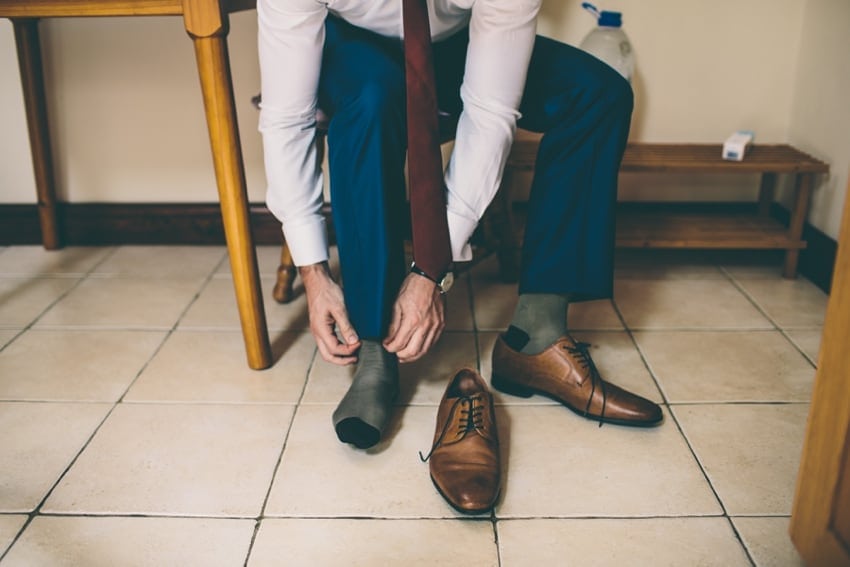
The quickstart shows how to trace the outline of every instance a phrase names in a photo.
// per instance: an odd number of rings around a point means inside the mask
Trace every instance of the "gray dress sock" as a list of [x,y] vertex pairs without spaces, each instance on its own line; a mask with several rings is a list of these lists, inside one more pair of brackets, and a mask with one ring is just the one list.
[[333,422],[338,438],[345,443],[350,443],[361,449],[369,448],[378,442],[390,417],[393,403],[397,397],[399,377],[397,359],[395,355],[387,352],[378,341],[364,340],[359,350],[357,366],[352,384],[333,414]]
[[511,323],[511,327],[505,335],[505,339],[509,346],[526,354],[536,354],[544,350],[559,338],[567,334],[567,311],[569,300],[569,295],[545,294],[521,294]]

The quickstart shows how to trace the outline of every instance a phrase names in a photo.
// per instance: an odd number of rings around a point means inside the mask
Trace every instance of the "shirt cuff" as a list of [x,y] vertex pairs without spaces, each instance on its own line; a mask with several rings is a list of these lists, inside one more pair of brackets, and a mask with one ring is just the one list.
[[303,224],[295,225],[288,223],[283,223],[283,232],[295,265],[302,266],[314,264],[327,261],[329,257],[327,232],[324,217]]
[[473,259],[472,249],[469,243],[469,241],[477,225],[477,221],[466,218],[450,210],[447,210],[447,218],[453,258],[454,262],[469,261]]

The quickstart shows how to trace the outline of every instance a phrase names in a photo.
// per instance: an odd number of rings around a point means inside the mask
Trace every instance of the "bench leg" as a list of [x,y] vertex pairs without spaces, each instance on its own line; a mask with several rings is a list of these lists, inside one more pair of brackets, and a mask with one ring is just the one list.
[[[795,196],[788,234],[793,241],[798,242],[802,240],[802,234],[803,226],[807,217],[812,188],[812,174],[798,174],[795,183]],[[800,249],[796,248],[786,250],[783,277],[791,279],[796,278]]]
[[268,368],[272,363],[271,352],[266,324],[255,250],[250,229],[247,193],[233,95],[226,40],[222,34],[209,37],[193,37],[204,100],[224,226],[235,290],[249,366],[254,369]]
[[13,24],[27,120],[38,203],[38,210],[43,246],[49,250],[61,248],[63,244],[57,213],[57,203],[47,115],[47,109],[37,19],[12,19]]

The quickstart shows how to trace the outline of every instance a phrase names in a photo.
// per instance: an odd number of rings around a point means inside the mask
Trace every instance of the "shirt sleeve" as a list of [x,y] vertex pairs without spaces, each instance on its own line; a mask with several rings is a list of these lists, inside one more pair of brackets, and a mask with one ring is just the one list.
[[266,201],[269,209],[282,222],[284,234],[296,265],[306,265],[328,260],[328,241],[324,218],[321,213],[323,184],[321,168],[317,163],[315,145],[317,93],[324,39],[324,24],[327,14],[327,7],[316,0],[258,0],[258,45],[262,95],[259,128],[262,135],[267,187]]
[[459,118],[454,148],[446,173],[448,222],[454,260],[465,261],[473,258],[468,242],[481,217],[497,191],[516,130],[516,122],[520,116],[518,110],[524,89],[528,66],[536,35],[536,23],[541,0],[477,0],[473,6],[470,21],[470,37],[464,79],[461,89],[464,110]]

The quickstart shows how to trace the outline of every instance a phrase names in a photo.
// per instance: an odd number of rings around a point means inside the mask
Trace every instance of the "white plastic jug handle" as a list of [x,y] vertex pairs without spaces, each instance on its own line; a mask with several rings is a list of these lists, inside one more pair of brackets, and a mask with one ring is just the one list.
[[593,14],[597,21],[600,17],[600,13],[598,9],[594,5],[589,2],[583,2],[581,6],[586,10],[592,14]]

